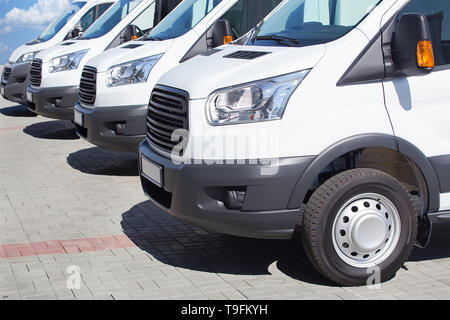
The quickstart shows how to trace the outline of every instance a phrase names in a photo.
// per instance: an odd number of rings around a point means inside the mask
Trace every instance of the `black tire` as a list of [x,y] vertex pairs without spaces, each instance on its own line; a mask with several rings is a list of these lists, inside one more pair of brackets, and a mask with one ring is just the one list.
[[353,267],[342,260],[337,253],[333,244],[332,235],[332,229],[335,218],[340,208],[352,198],[358,195],[368,193],[374,193],[382,195],[391,201],[399,212],[401,229],[399,242],[393,252],[379,265],[381,282],[391,279],[409,257],[415,242],[418,226],[418,213],[411,196],[395,178],[383,172],[372,169],[355,169],[344,172],[333,177],[326,182],[315,191],[308,202],[303,218],[301,231],[303,244],[308,257],[317,270],[330,280],[340,285],[349,286],[367,285],[370,277],[369,269]]

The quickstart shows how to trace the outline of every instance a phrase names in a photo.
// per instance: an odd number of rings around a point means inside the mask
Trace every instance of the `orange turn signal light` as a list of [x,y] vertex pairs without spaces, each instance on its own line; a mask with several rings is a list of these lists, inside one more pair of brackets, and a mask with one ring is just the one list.
[[420,68],[434,68],[435,64],[434,59],[432,44],[432,42],[428,40],[423,40],[425,41],[419,41],[417,45],[417,63]]
[[138,39],[138,36],[137,35],[133,35],[131,38],[132,42],[133,41]]
[[230,35],[225,35],[223,39],[223,44],[227,44],[233,41],[232,36]]

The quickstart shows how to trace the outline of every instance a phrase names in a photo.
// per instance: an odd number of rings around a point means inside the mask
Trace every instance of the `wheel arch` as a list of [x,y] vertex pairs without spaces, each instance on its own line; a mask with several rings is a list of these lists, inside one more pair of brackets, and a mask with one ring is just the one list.
[[340,157],[353,151],[370,148],[383,148],[398,152],[414,163],[420,171],[426,185],[427,191],[427,201],[424,208],[426,212],[435,212],[439,211],[440,205],[440,184],[435,170],[428,158],[419,149],[409,142],[403,139],[387,134],[364,134],[347,138],[340,141],[327,148],[327,149],[316,157],[299,178],[292,194],[288,205],[289,209],[297,208],[301,207],[309,191],[313,186],[314,182],[321,172],[331,163]]

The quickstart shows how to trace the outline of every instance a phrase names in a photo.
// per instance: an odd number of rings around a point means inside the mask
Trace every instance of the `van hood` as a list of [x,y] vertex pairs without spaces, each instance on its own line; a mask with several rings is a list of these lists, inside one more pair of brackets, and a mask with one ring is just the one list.
[[87,65],[97,68],[97,72],[105,72],[112,66],[148,57],[154,55],[162,54],[168,51],[174,42],[171,38],[170,40],[156,41],[133,41],[125,43],[118,47],[106,51],[94,57],[88,61]]
[[199,56],[193,58],[169,71],[159,80],[159,84],[181,89],[187,91],[192,99],[203,99],[213,92],[218,89],[237,85],[312,68],[319,62],[326,52],[326,45],[321,45],[299,48],[226,45]]
[[39,42],[31,45],[25,44],[21,46],[14,50],[9,59],[9,63],[12,64],[16,63],[16,62],[21,56],[25,54],[44,50],[53,46],[50,39],[49,41],[45,42]]
[[92,39],[88,40],[71,40],[65,41],[61,43],[50,48],[40,52],[35,58],[41,59],[45,63],[56,57],[62,56],[68,54],[88,49],[90,49],[95,46],[96,39]]

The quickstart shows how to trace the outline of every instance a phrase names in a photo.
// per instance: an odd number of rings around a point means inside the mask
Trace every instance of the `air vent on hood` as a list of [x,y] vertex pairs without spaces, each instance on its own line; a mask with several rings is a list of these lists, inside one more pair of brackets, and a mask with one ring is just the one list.
[[60,44],[63,46],[68,46],[73,44],[76,42],[65,42]]
[[224,58],[228,58],[241,59],[251,60],[268,54],[271,52],[253,51],[237,51],[225,56],[224,57]]
[[131,44],[127,45],[120,48],[127,49],[132,49],[142,46],[142,44]]

